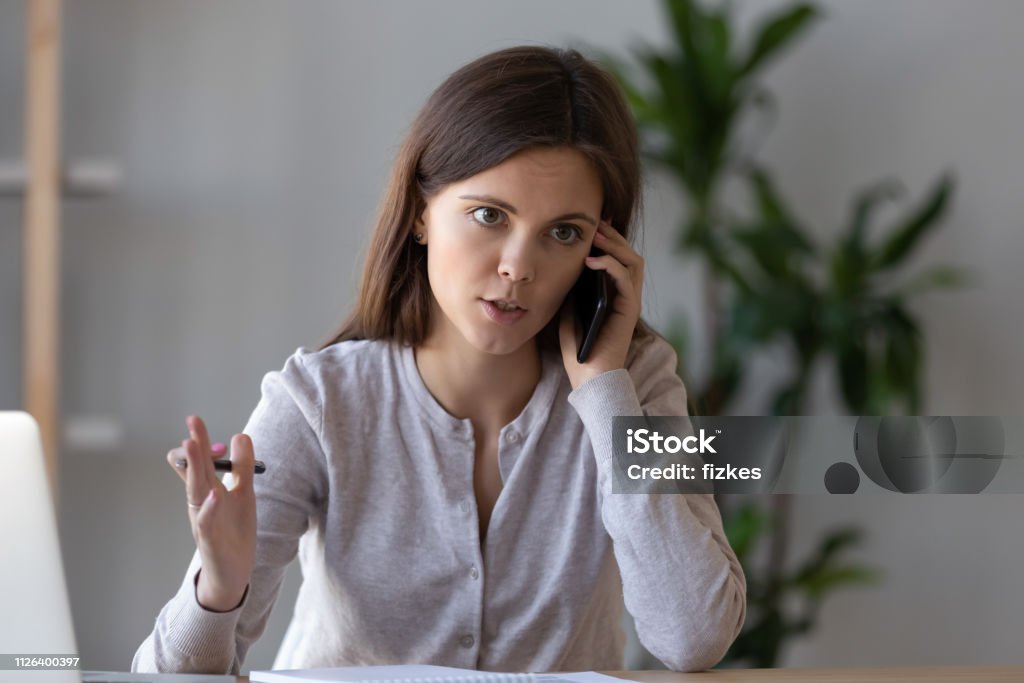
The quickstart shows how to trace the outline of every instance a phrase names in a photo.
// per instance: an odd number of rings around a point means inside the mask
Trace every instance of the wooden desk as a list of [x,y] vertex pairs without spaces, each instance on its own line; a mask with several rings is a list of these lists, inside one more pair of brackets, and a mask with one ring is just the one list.
[[837,683],[923,683],[942,682],[973,683],[977,681],[989,682],[1024,683],[1024,666],[930,666],[926,667],[805,668],[751,669],[726,669],[686,674],[664,671],[632,671],[604,672],[614,676],[649,683],[688,683],[692,681],[702,681],[714,683],[796,682]]
[[[866,683],[996,683],[1024,683],[1024,665],[1004,666],[959,666],[832,668],[731,669],[714,670],[697,673],[680,673],[665,671],[614,671],[602,672],[612,676],[646,683],[756,683],[765,682]],[[239,676],[238,683],[248,683],[248,676]]]

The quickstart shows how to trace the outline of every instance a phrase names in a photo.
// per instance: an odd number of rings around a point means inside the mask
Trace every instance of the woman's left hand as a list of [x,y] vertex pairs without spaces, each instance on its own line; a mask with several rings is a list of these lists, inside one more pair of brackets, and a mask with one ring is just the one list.
[[588,380],[603,373],[624,367],[632,336],[640,316],[644,261],[624,237],[607,223],[602,221],[595,236],[594,246],[605,254],[595,257],[589,257],[584,267],[605,271],[609,277],[609,308],[586,362],[581,365],[577,360],[578,338],[577,324],[570,297],[566,299],[560,312],[559,339],[564,364],[573,388],[577,388]]

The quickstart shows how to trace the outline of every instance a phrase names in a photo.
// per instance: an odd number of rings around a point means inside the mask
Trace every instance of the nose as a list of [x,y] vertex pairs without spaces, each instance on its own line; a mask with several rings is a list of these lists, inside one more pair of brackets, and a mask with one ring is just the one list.
[[514,282],[531,282],[534,276],[533,260],[529,255],[527,245],[514,239],[507,241],[501,255],[499,270],[501,276]]

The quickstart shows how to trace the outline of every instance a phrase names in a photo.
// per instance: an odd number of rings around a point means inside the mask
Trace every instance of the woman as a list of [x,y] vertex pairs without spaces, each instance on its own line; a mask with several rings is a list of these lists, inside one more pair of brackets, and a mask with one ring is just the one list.
[[[643,259],[629,245],[641,195],[636,129],[614,80],[575,51],[518,46],[486,55],[459,69],[432,94],[405,138],[382,203],[354,311],[328,343],[315,351],[300,348],[262,382],[262,397],[243,432],[232,437],[232,489],[218,481],[210,459],[217,456],[201,419],[189,417],[190,438],[168,454],[169,463],[187,456],[186,496],[197,549],[178,594],[165,606],[133,659],[133,671],[239,672],[248,648],[263,632],[287,566],[298,553],[304,577],[292,621],[273,668],[419,663],[504,671],[620,670],[623,660],[622,608],[631,610],[641,642],[672,670],[706,669],[718,662],[741,628],[745,614],[745,577],[726,539],[712,495],[628,495],[611,493],[611,418],[616,415],[686,415],[686,398],[674,350],[640,320]],[[584,268],[605,272],[611,285],[609,312],[585,363],[576,361],[579,333],[568,295]],[[252,475],[256,455],[267,464],[266,474]]]

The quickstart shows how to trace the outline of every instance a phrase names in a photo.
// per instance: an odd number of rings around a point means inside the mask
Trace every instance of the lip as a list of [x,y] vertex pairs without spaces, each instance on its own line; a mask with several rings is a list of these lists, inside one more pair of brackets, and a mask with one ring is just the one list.
[[484,299],[480,299],[484,311],[491,320],[501,325],[509,326],[514,324],[527,314],[528,310],[521,309],[514,311],[503,311],[491,302]]

